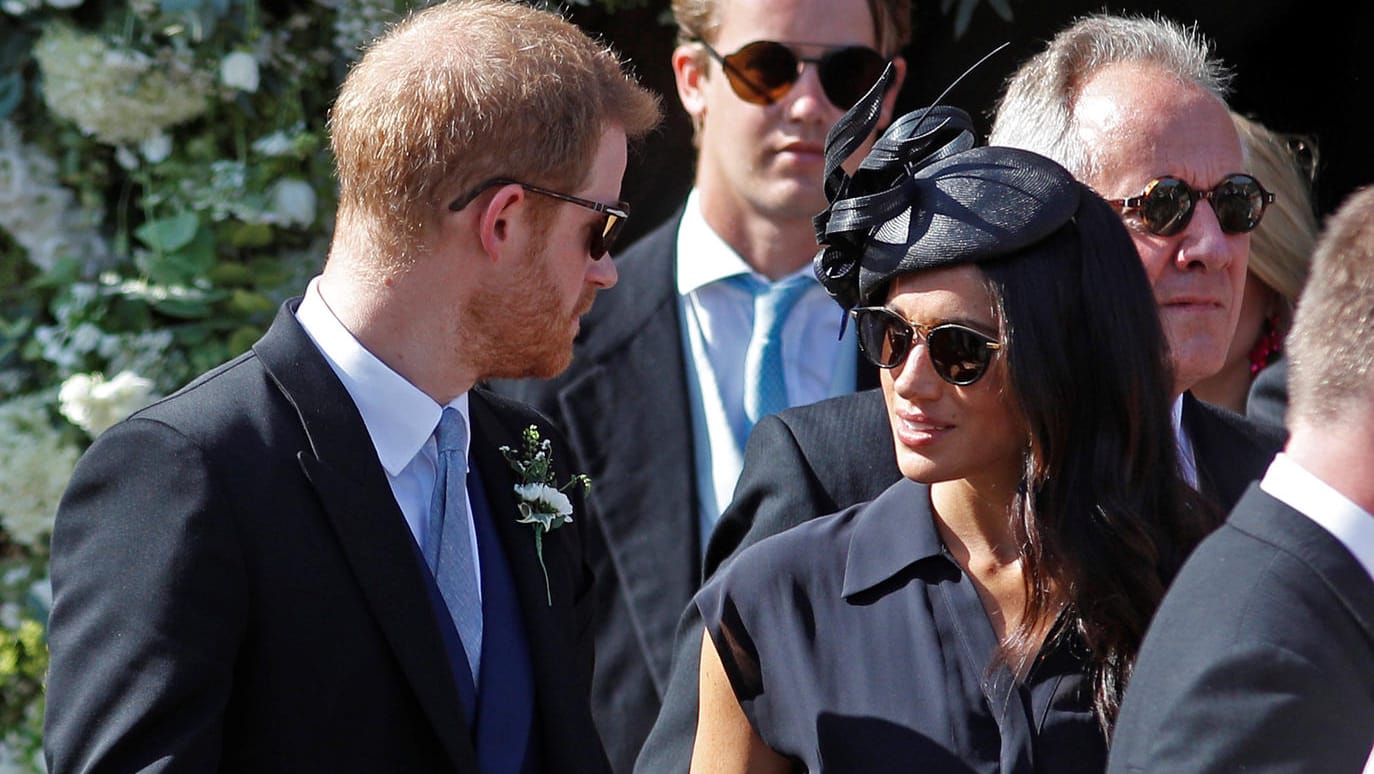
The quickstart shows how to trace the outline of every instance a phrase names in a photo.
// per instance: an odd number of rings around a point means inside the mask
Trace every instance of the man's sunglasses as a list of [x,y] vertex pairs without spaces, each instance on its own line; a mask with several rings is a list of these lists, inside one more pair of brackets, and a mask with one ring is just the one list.
[[816,64],[821,85],[828,100],[837,108],[848,110],[875,84],[882,74],[888,60],[877,51],[864,46],[830,47],[819,57],[803,57],[787,44],[771,41],[755,41],[744,46],[734,53],[723,56],[704,40],[697,39],[712,58],[720,62],[734,93],[741,99],[752,104],[765,105],[774,103],[788,92],[800,77],[804,63]]
[[593,229],[588,246],[589,255],[594,260],[599,260],[611,250],[622,231],[629,216],[629,205],[621,201],[613,206],[506,178],[494,178],[484,182],[471,192],[454,200],[449,206],[450,211],[460,211],[484,191],[490,188],[502,185],[517,185],[528,191],[578,205],[602,214],[606,219],[600,229]]
[[993,355],[1001,346],[995,339],[971,328],[955,323],[944,323],[932,326],[914,325],[886,307],[859,307],[849,311],[855,322],[860,349],[869,361],[881,368],[890,369],[901,365],[917,342],[924,339],[929,359],[940,378],[953,385],[966,386],[975,383],[986,373]]
[[1238,173],[1227,176],[1209,190],[1196,190],[1178,178],[1167,176],[1152,180],[1138,196],[1108,201],[1127,212],[1134,211],[1144,227],[1151,233],[1161,236],[1171,236],[1183,230],[1190,221],[1199,199],[1205,199],[1210,202],[1222,230],[1229,233],[1247,233],[1258,227],[1267,206],[1275,201],[1275,194],[1269,192],[1252,176]]

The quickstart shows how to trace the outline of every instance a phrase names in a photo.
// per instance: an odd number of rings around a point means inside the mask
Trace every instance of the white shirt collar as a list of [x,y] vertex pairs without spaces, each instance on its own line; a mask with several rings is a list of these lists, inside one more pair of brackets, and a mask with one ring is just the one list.
[[[317,345],[355,403],[376,449],[380,462],[391,476],[397,476],[423,449],[434,433],[443,407],[363,347],[335,316],[319,292],[319,276],[310,282],[296,315],[306,332]],[[447,405],[459,411],[469,426],[468,393],[464,392]]]
[[1191,439],[1186,432],[1182,424],[1183,414],[1184,398],[1181,394],[1173,403],[1171,411],[1171,416],[1178,452],[1180,471],[1185,481],[1195,489],[1199,489],[1200,484],[1195,451]]
[[[698,189],[693,188],[688,196],[678,234],[678,259],[676,269],[677,292],[682,296],[726,278],[752,272],[751,268],[743,258],[711,228],[702,214]],[[681,256],[690,256],[690,260],[683,260]]]
[[1328,531],[1347,547],[1374,581],[1374,517],[1320,478],[1305,469],[1295,460],[1284,453],[1279,453],[1269,467],[1260,485],[1262,490],[1298,511]]

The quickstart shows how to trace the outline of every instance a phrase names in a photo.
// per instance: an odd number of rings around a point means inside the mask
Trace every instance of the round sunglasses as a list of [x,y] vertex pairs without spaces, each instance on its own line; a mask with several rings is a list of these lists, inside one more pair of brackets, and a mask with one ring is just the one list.
[[601,226],[592,230],[588,244],[588,253],[593,260],[599,260],[612,250],[629,217],[629,205],[624,202],[610,205],[559,192],[507,178],[494,178],[484,182],[467,195],[459,197],[449,204],[450,211],[460,211],[485,190],[500,185],[517,185],[528,191],[581,206],[599,213],[605,217]]
[[859,307],[851,310],[861,351],[869,361],[881,368],[890,369],[900,366],[917,342],[924,339],[930,361],[941,379],[956,386],[967,386],[976,382],[987,372],[994,352],[1002,348],[995,338],[958,323],[943,323],[932,326],[914,325],[887,307]]
[[1151,181],[1140,195],[1121,199],[1110,199],[1109,203],[1123,208],[1123,212],[1133,212],[1148,232],[1161,236],[1173,236],[1188,226],[1199,199],[1209,200],[1222,230],[1228,233],[1247,233],[1258,226],[1268,205],[1275,201],[1275,194],[1265,190],[1258,180],[1247,174],[1238,173],[1227,176],[1209,190],[1197,190],[1181,179],[1171,176],[1164,176]]
[[757,105],[769,105],[782,98],[800,78],[804,64],[811,63],[817,65],[820,82],[827,99],[837,108],[848,111],[873,85],[881,76],[888,60],[877,51],[863,46],[828,47],[820,57],[804,57],[790,45],[773,41],[757,41],[747,44],[732,54],[722,55],[703,39],[694,41],[700,43],[711,57],[720,62],[734,93],[742,100]]

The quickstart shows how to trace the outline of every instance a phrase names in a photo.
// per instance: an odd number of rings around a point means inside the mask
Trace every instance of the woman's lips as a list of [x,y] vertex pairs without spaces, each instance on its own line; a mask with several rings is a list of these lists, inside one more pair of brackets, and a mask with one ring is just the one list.
[[907,413],[900,413],[893,416],[893,425],[899,439],[906,446],[916,448],[934,443],[954,429],[954,425],[922,415],[915,415]]

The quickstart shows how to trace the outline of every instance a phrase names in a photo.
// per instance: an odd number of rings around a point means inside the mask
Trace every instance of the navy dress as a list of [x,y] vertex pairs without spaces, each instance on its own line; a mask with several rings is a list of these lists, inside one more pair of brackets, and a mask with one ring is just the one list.
[[718,572],[695,598],[743,711],[764,742],[810,772],[1100,772],[1106,767],[1106,741],[1093,714],[1082,645],[1074,636],[1052,637],[1022,682],[1015,681],[1006,666],[995,666],[998,642],[972,583],[944,547],[934,526],[928,486],[902,479],[873,501],[804,524],[751,546]]

